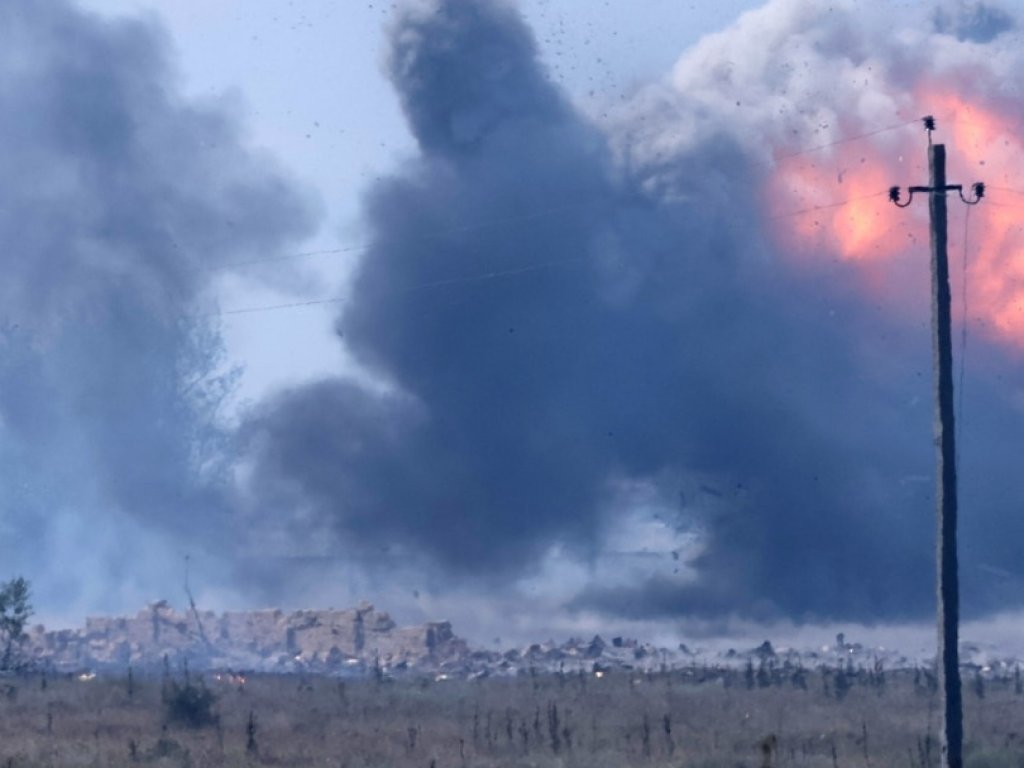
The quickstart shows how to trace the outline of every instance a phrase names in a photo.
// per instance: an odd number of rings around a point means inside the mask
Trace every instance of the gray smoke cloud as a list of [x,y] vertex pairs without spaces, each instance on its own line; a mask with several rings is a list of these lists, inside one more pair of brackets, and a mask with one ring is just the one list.
[[[336,377],[293,388],[253,408],[237,435],[216,417],[231,383],[210,312],[212,280],[236,261],[274,255],[311,230],[316,208],[268,159],[246,149],[238,124],[224,105],[190,103],[177,96],[165,39],[150,23],[100,21],[62,2],[13,1],[0,8],[0,241],[4,266],[0,417],[1,536],[10,567],[31,577],[46,602],[102,609],[179,588],[183,552],[209,549],[209,582],[257,595],[293,596],[340,557],[381,585],[410,572],[425,589],[508,597],[508,585],[540,574],[555,552],[591,568],[589,583],[561,602],[562,609],[638,619],[676,616],[885,620],[921,616],[931,607],[933,506],[927,279],[924,255],[872,265],[881,295],[865,291],[865,271],[828,238],[816,239],[807,263],[790,253],[780,232],[799,225],[772,205],[784,154],[919,116],[914,95],[922,74],[946,77],[1020,120],[1011,85],[1024,70],[1011,16],[988,5],[958,6],[899,25],[860,13],[856,4],[777,0],[686,53],[666,80],[640,88],[604,116],[586,115],[553,82],[515,5],[497,0],[431,0],[402,9],[389,33],[387,68],[418,146],[418,155],[366,190],[364,223],[371,236],[337,325],[338,336],[375,382]],[[972,335],[961,461],[965,605],[977,614],[1019,603],[1022,569],[1014,544],[1024,532],[1016,458],[1021,430],[1021,362],[1005,343]],[[674,548],[680,568],[606,579],[629,544],[621,526],[639,515],[656,519]],[[827,149],[815,157],[843,198],[872,164]],[[877,155],[921,154],[922,141],[885,132],[863,140]],[[905,175],[883,183],[923,183],[919,160],[886,168]],[[921,222],[910,217],[892,237],[905,237]]]
[[[602,126],[578,112],[538,62],[536,43],[514,7],[504,2],[438,0],[405,10],[391,31],[388,70],[420,149],[419,157],[368,191],[364,216],[375,241],[360,266],[337,332],[361,362],[390,384],[381,392],[336,379],[294,389],[256,411],[248,427],[257,493],[279,508],[296,507],[369,565],[391,551],[432,565],[453,581],[496,585],[529,574],[555,544],[597,564],[602,538],[625,513],[621,482],[643,482],[669,504],[671,528],[696,532],[703,544],[691,562],[697,578],[659,574],[639,583],[587,587],[567,607],[633,617],[699,615],[879,620],[920,616],[931,605],[933,508],[929,340],[926,323],[882,311],[857,290],[857,268],[823,252],[818,267],[802,272],[786,264],[759,193],[774,169],[756,150],[757,141],[821,140],[886,112],[882,89],[845,103],[839,75],[874,62],[897,85],[909,79],[911,42],[868,53],[878,30],[860,22],[853,7],[779,1],[683,57],[671,82],[643,90]],[[972,611],[998,608],[1022,573],[1010,542],[1021,533],[1012,460],[1022,417],[1002,382],[1019,372],[998,347],[977,344],[971,354],[987,366],[983,381],[972,380],[966,403],[975,437],[963,459],[965,587]],[[905,261],[888,270],[915,307],[927,312],[927,271],[912,277]],[[684,492],[698,480],[709,506]],[[948,36],[945,17],[937,17],[935,37]],[[822,114],[832,111],[833,127],[822,134]]]
[[965,2],[961,1],[952,7],[936,9],[933,15],[933,23],[936,31],[943,34],[953,35],[961,41],[984,43],[990,42],[1000,35],[1015,29],[1016,24],[1012,15],[1004,9],[981,2]]
[[42,612],[123,609],[155,595],[180,594],[184,552],[200,553],[231,527],[230,436],[221,425],[218,411],[232,383],[211,311],[210,284],[232,261],[275,253],[311,231],[316,207],[268,159],[247,151],[233,113],[220,103],[192,104],[179,96],[167,40],[154,22],[101,20],[62,0],[10,0],[0,5],[0,224],[0,458],[0,529],[5,571],[29,576]]

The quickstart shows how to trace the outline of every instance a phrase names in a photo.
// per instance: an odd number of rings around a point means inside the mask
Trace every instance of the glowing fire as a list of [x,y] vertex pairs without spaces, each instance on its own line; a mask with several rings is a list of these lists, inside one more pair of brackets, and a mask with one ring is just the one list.
[[225,683],[225,684],[236,685],[240,687],[244,686],[246,682],[246,678],[243,674],[239,674],[230,672],[224,673],[215,673],[213,677],[215,681]]
[[[889,186],[928,185],[924,129],[908,127],[801,154],[779,148],[775,158],[775,171],[766,191],[769,213],[777,221],[776,232],[791,260],[808,265],[830,258],[855,263],[870,288],[894,264],[910,260],[921,265],[921,280],[928,280],[927,200],[921,195],[908,210],[899,210],[886,199]],[[915,96],[921,114],[935,114],[939,128],[934,141],[947,143],[948,182],[963,184],[968,195],[973,181],[985,181],[988,189],[984,202],[970,211],[966,269],[970,322],[996,339],[1024,349],[1024,142],[1019,137],[1020,125],[993,105],[970,101],[948,91],[926,87]],[[958,280],[962,263],[965,208],[953,193],[949,210],[950,258],[954,280]],[[890,286],[887,292],[900,299]]]
[[[842,259],[863,260],[892,257],[903,247],[888,236],[895,220],[888,210],[889,205],[879,191],[887,189],[888,171],[874,152],[867,153],[862,149],[857,158],[847,158],[854,152],[843,148],[831,161],[797,156],[781,159],[778,174],[774,182],[782,196],[790,201],[787,210],[807,210],[807,214],[791,217],[781,216],[782,228],[797,234],[797,253],[837,253]],[[844,205],[836,205],[846,200],[852,201]],[[851,161],[854,172],[850,173]]]

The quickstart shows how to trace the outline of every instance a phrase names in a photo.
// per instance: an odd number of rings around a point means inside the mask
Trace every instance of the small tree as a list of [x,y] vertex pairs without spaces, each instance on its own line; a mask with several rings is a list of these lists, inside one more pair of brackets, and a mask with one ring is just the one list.
[[201,728],[219,724],[219,716],[213,708],[216,702],[216,695],[205,686],[201,678],[198,684],[186,679],[183,685],[171,680],[169,691],[164,703],[168,721],[191,728]]
[[0,640],[3,644],[3,652],[0,661],[0,670],[10,670],[14,665],[16,648],[26,639],[25,627],[33,612],[30,602],[30,583],[22,577],[17,577],[0,585]]

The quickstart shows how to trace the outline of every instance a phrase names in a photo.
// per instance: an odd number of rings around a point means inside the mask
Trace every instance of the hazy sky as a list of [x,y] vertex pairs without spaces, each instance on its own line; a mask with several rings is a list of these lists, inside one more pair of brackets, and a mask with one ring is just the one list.
[[[396,5],[390,0],[297,0],[82,0],[79,5],[108,15],[155,14],[168,29],[185,92],[200,97],[217,97],[227,92],[241,104],[250,141],[273,152],[287,168],[319,192],[327,211],[317,236],[298,250],[327,250],[363,242],[357,209],[367,182],[382,175],[411,153],[414,146],[382,67],[384,31]],[[704,34],[723,28],[745,10],[760,4],[751,0],[724,0],[712,3],[677,0],[645,0],[641,8],[631,0],[525,0],[519,4],[535,30],[553,76],[585,106],[631,90],[639,83],[666,75],[681,53]],[[226,316],[223,330],[233,359],[246,367],[238,395],[251,401],[278,385],[337,370],[348,363],[330,331],[337,307],[330,305],[288,310]],[[274,305],[339,293],[352,252],[300,259],[317,279],[280,294],[269,286],[233,281],[222,288],[223,309]]]

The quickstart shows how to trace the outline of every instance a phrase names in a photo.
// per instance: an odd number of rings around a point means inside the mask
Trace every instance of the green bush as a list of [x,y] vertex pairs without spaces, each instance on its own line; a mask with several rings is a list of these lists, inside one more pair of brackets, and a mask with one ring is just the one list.
[[0,583],[0,642],[2,642],[2,654],[0,654],[0,670],[10,670],[17,667],[18,648],[25,639],[25,627],[33,612],[30,600],[30,586],[28,581],[20,576],[9,581]]
[[216,695],[201,683],[197,685],[188,681],[182,684],[170,680],[164,702],[168,722],[192,728],[199,728],[216,725],[219,721],[219,716],[213,709],[216,702]]

